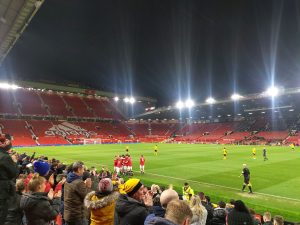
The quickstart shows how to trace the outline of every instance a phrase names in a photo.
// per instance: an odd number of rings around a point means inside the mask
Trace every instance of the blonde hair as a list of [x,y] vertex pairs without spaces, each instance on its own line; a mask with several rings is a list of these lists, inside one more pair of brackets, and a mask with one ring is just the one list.
[[274,215],[273,221],[274,219],[274,224],[279,225],[283,225],[284,223],[284,218],[282,216],[278,215],[276,215],[275,217]]
[[41,176],[37,173],[34,173],[28,184],[28,190],[32,192],[36,192],[39,188],[39,186],[43,184],[45,182],[45,178]]
[[203,207],[201,207],[202,205],[200,198],[198,195],[194,195],[194,197],[193,195],[190,201],[190,207],[193,213],[194,214],[198,216],[202,216],[204,212],[203,211]]
[[166,209],[165,218],[171,221],[176,224],[181,224],[188,218],[191,220],[193,216],[193,214],[189,206],[185,201],[181,200],[173,200],[169,202]]

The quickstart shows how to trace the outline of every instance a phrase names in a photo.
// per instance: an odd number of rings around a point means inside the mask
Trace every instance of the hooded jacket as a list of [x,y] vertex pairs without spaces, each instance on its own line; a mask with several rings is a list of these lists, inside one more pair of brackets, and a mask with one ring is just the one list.
[[84,203],[85,207],[91,211],[91,215],[90,220],[91,218],[91,224],[89,225],[103,225],[101,224],[112,225],[114,222],[114,214],[116,201],[118,198],[120,194],[117,192],[113,192],[105,196],[97,195],[95,191],[88,193],[85,198]]
[[58,198],[54,198],[51,202],[48,198],[46,193],[38,192],[34,192],[30,194],[23,194],[21,198],[20,204],[20,208],[25,212],[25,214],[27,221],[27,225],[49,225],[51,220],[55,220],[56,217],[59,213],[60,203],[60,199]]
[[72,172],[68,174],[66,183],[64,185],[64,219],[68,222],[72,222],[79,221],[84,219],[84,207],[83,205],[84,199],[86,195],[90,190],[86,187],[84,181],[83,183],[82,177]]
[[115,225],[139,225],[144,224],[144,222],[146,218],[149,214],[150,213],[150,209],[143,203],[136,200],[132,198],[127,195],[120,195],[117,201],[115,211]]

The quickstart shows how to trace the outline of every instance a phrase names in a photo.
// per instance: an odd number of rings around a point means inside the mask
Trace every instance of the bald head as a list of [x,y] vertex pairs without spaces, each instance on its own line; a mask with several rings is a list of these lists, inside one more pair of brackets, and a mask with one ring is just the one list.
[[168,189],[164,191],[163,191],[160,197],[160,202],[162,207],[165,208],[166,208],[169,202],[173,200],[178,200],[179,198],[178,193],[172,189]]

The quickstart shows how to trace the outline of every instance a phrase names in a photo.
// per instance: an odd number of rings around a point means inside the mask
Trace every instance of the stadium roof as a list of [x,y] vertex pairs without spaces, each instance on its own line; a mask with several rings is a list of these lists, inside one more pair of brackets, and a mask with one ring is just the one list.
[[154,110],[143,113],[135,116],[135,118],[150,119],[169,119],[173,118],[187,120],[185,119],[201,120],[203,121],[208,120],[212,121],[219,120],[232,120],[237,117],[249,117],[263,115],[274,116],[274,113],[280,116],[284,114],[287,115],[287,114],[295,117],[300,116],[300,88],[292,88],[281,90],[276,97],[268,96],[266,92],[260,93],[256,93],[243,96],[237,102],[230,98],[218,99],[212,104],[205,102],[196,102],[194,106],[190,109],[186,108],[178,109],[175,105],[157,108]]
[[39,9],[42,4],[45,0],[0,0],[0,65],[4,59],[19,38],[30,22],[33,17]]
[[298,87],[300,83],[299,69],[300,47],[299,10],[300,2],[275,0],[268,1],[254,0],[203,1],[195,0],[150,0],[92,1],[72,0],[72,4],[67,0],[50,0],[45,2],[21,37],[0,68],[0,77],[10,80],[26,80],[37,81],[50,80],[61,83],[79,83],[101,90],[129,95],[150,96],[158,100],[157,106],[167,105],[174,101],[190,98],[202,103],[209,95],[219,99],[238,91],[242,95],[261,92],[271,85],[286,87]]

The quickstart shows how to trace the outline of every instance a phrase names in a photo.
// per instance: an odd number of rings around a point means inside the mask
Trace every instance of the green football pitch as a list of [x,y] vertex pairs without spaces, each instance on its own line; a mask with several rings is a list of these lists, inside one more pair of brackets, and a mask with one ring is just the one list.
[[[286,220],[296,222],[300,221],[300,150],[298,147],[293,153],[289,147],[267,147],[267,155],[270,160],[264,161],[262,155],[263,146],[256,146],[257,152],[257,159],[252,159],[252,146],[226,146],[228,153],[227,159],[223,160],[222,150],[223,146],[217,145],[175,144],[159,144],[158,156],[154,156],[154,144],[130,144],[129,152],[133,159],[133,169],[135,173],[134,177],[140,178],[145,185],[158,184],[166,187],[171,183],[180,194],[184,182],[188,182],[195,192],[203,191],[207,195],[211,197],[212,202],[216,203],[221,200],[238,199],[242,200],[246,203],[248,207],[253,208],[258,214],[269,210],[274,216],[275,214],[284,216]],[[113,169],[113,159],[115,155],[121,154],[125,154],[125,144],[116,144],[114,145],[96,145],[74,146],[42,147],[20,148],[17,152],[26,152],[29,154],[36,151],[38,155],[45,155],[49,157],[54,157],[66,163],[71,163],[78,160],[82,161],[88,166],[94,166],[100,170],[102,166],[106,166],[110,169]],[[254,194],[252,195],[247,192],[241,192],[241,188],[243,183],[243,178],[238,176],[241,174],[243,162],[247,164],[250,170]],[[139,158],[142,153],[145,157],[146,161],[145,166],[145,174],[139,175]]]

